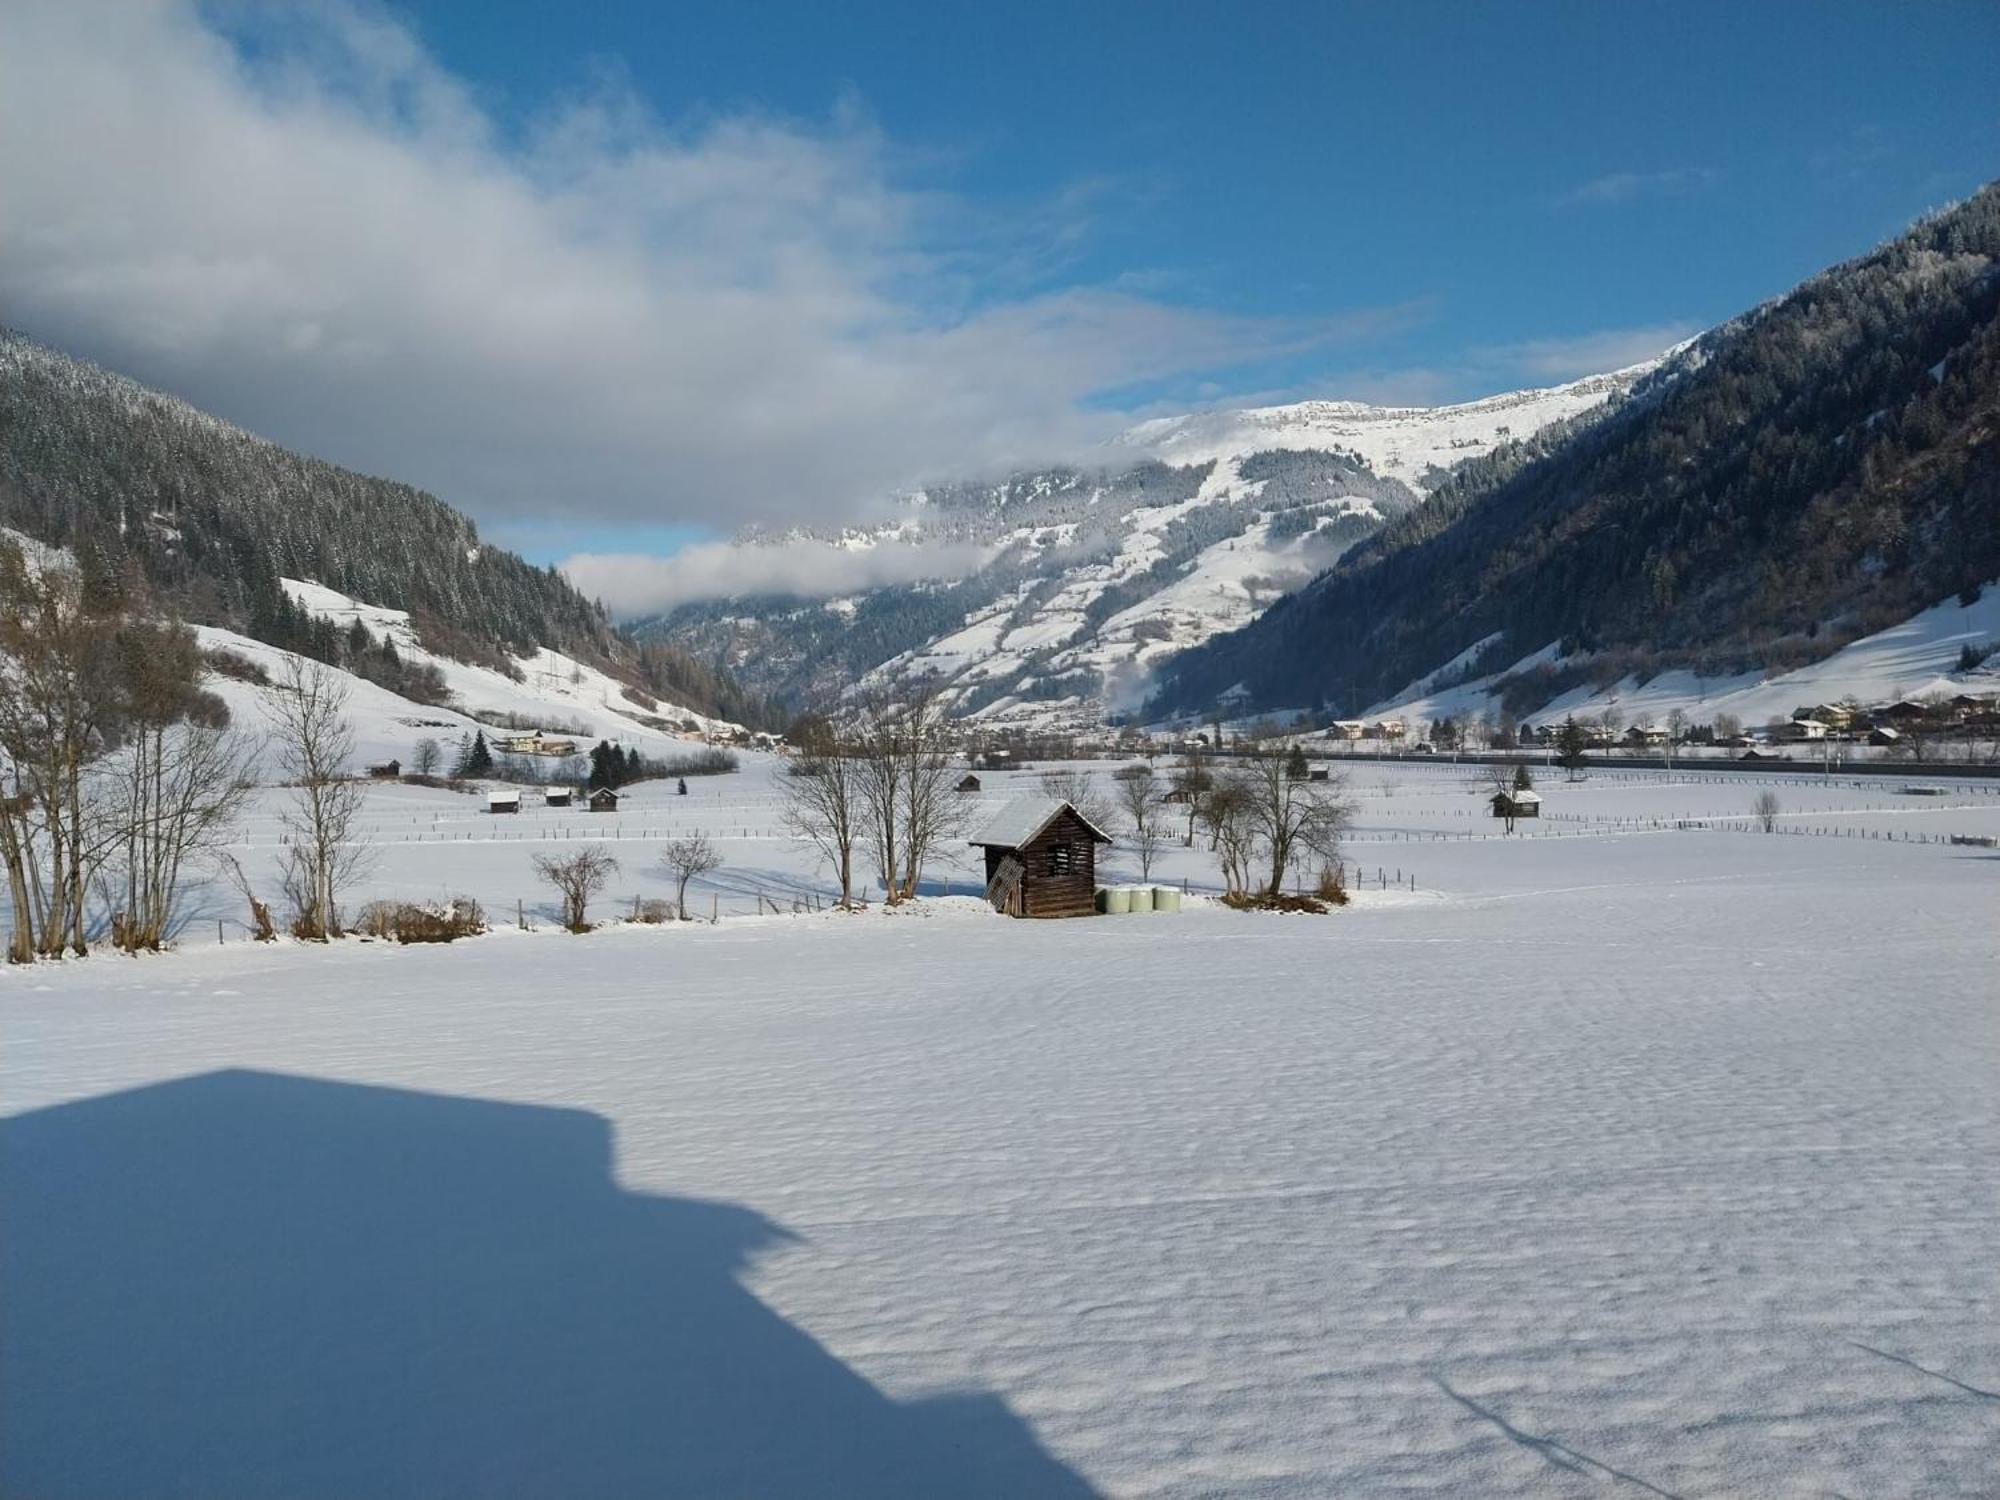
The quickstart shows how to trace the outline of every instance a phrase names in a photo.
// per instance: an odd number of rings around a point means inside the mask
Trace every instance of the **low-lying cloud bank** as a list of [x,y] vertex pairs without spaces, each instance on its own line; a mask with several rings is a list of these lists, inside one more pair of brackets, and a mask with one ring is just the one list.
[[853,548],[797,538],[745,545],[722,542],[696,544],[664,557],[635,554],[578,554],[559,563],[560,570],[587,594],[603,601],[618,618],[630,619],[658,613],[688,602],[743,596],[784,595],[823,599],[886,585],[962,577],[976,571],[991,554],[973,544],[932,544],[887,542]]

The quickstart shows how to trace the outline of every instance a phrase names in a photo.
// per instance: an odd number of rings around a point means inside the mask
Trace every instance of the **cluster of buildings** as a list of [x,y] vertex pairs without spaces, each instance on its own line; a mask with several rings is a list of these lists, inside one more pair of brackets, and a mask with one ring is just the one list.
[[1894,747],[1913,734],[1985,736],[2000,735],[2000,695],[1961,694],[1919,701],[1903,700],[1868,708],[1851,702],[1806,706],[1796,710],[1790,720],[1771,726],[1768,738],[1778,743],[1844,742]]

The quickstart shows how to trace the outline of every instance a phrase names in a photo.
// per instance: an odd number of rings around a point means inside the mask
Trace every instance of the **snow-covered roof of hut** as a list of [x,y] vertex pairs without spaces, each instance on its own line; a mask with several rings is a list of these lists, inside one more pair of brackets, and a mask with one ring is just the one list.
[[520,804],[520,791],[514,791],[497,791],[489,792],[488,797],[489,806],[514,806]]
[[1541,795],[1533,790],[1522,789],[1509,791],[1505,794],[1511,802],[1517,806],[1532,805],[1539,805],[1542,800]]
[[1098,840],[1107,844],[1114,841],[1065,799],[1036,796],[1014,798],[1006,803],[969,843],[974,846],[1019,848],[1034,841],[1065,809],[1071,811]]

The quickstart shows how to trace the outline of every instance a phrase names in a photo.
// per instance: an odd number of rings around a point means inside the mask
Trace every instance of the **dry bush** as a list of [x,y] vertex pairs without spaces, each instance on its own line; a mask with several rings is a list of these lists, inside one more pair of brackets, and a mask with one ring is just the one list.
[[1321,868],[1315,893],[1318,899],[1331,906],[1345,906],[1350,899],[1341,870],[1337,865],[1326,865]]
[[1266,892],[1253,895],[1241,892],[1227,892],[1221,898],[1225,905],[1237,910],[1254,910],[1290,913],[1325,914],[1330,910],[1318,897]]
[[651,898],[637,902],[631,920],[644,925],[657,925],[672,921],[677,913],[673,901],[657,898]]
[[384,900],[372,901],[362,908],[355,928],[365,936],[406,943],[447,943],[462,937],[479,935],[487,930],[481,906],[473,898],[461,896],[446,900],[418,903]]

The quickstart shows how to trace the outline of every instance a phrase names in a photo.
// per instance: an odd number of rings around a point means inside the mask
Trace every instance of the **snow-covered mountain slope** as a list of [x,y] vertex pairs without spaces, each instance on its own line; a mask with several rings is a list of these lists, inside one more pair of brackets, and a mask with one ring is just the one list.
[[[314,583],[284,579],[285,593],[311,615],[330,620],[344,632],[358,622],[375,642],[390,641],[405,664],[435,667],[450,697],[444,706],[413,701],[362,677],[345,672],[359,763],[399,759],[408,769],[416,744],[427,738],[440,741],[448,758],[460,736],[482,730],[491,738],[536,727],[578,741],[581,750],[604,738],[654,756],[685,748],[687,743],[738,737],[739,726],[639,695],[590,665],[549,649],[510,660],[520,679],[488,667],[468,664],[429,652],[419,644],[407,612],[371,605]],[[235,724],[254,731],[268,726],[269,713],[257,684],[211,671],[206,686],[226,701]],[[197,634],[204,651],[225,651],[252,662],[275,680],[289,653],[229,630],[198,626]]]
[[646,625],[722,661],[751,687],[801,700],[827,699],[859,681],[866,689],[912,673],[937,675],[959,711],[996,726],[1083,729],[1138,701],[1151,670],[1162,658],[1247,623],[1390,518],[1414,507],[1452,467],[1559,422],[1602,409],[1658,366],[1647,364],[1559,386],[1433,409],[1323,402],[1167,418],[1139,425],[1107,448],[1102,471],[1053,470],[989,485],[938,486],[907,498],[893,519],[868,533],[744,537],[737,546],[863,548],[890,544],[977,549],[980,565],[954,580],[901,582],[826,601],[787,597],[685,605]]
[[1662,362],[1658,360],[1552,387],[1506,393],[1467,403],[1436,407],[1388,407],[1348,401],[1310,401],[1288,405],[1197,413],[1152,420],[1131,428],[1117,442],[1173,464],[1197,463],[1266,450],[1331,451],[1357,455],[1376,473],[1422,490],[1454,464],[1516,437],[1523,437],[1553,422],[1582,414],[1625,391]]
[[[1793,670],[1704,677],[1687,670],[1666,671],[1645,681],[1629,675],[1601,688],[1583,684],[1549,699],[1530,715],[1537,724],[1573,715],[1581,721],[1615,708],[1626,724],[1664,724],[1678,710],[1692,723],[1708,723],[1725,714],[1750,727],[1791,716],[1798,709],[1852,698],[1865,705],[1931,695],[2000,692],[2000,657],[1970,671],[1960,668],[1961,652],[1971,646],[1976,653],[2000,642],[2000,580],[1993,581],[1969,605],[1950,598],[1901,623],[1855,641],[1822,660]],[[1407,721],[1499,715],[1506,707],[1506,683],[1545,670],[1555,674],[1569,664],[1553,643],[1501,669],[1439,690],[1429,684],[1452,677],[1445,668],[1370,709],[1365,717],[1397,716]]]

